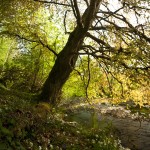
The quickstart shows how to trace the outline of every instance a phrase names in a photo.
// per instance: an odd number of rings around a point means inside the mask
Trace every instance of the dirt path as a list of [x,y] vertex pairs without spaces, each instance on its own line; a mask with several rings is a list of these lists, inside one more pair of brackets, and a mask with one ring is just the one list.
[[[109,113],[101,113],[101,111],[97,112],[96,111],[97,121],[98,123],[101,128],[105,126],[104,122],[108,123],[112,123],[113,127],[118,130],[116,132],[119,137],[121,141],[123,146],[126,147],[130,148],[132,150],[150,150],[150,121],[141,121],[141,125],[140,122],[138,120],[130,118],[129,116],[129,112],[124,113],[122,108],[120,112],[118,110],[117,112],[115,107],[115,114],[116,113],[122,117],[112,116],[110,113],[110,109],[106,106],[105,108]],[[81,108],[77,111],[72,113],[72,115],[68,117],[70,121],[75,121],[84,126],[92,127],[93,125],[93,114],[89,111],[83,108],[82,110]],[[101,110],[101,108],[98,109]],[[103,112],[105,111],[103,110],[102,110]],[[112,114],[112,109],[111,112]]]
[[108,117],[107,115],[107,119],[113,122],[111,123],[117,128],[119,137],[120,137],[123,146],[128,147],[131,149],[136,150],[150,150],[150,122],[144,121],[141,122],[141,127],[139,121],[133,120],[129,118],[119,119],[120,118]]

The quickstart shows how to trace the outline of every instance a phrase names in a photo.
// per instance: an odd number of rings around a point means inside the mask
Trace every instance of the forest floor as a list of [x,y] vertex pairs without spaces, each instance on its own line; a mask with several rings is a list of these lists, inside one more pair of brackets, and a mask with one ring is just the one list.
[[106,128],[100,129],[95,127],[91,128],[87,128],[82,125],[75,122],[66,120],[66,108],[63,107],[53,108],[47,103],[37,103],[35,100],[36,96],[34,95],[14,90],[7,90],[0,87],[0,150],[83,150],[81,149],[88,150],[128,150],[128,148],[122,147],[121,143],[118,137],[113,134],[112,128],[107,126]]
[[[127,110],[122,107],[117,106],[110,106],[103,104],[90,105],[87,103],[82,103],[80,102],[73,104],[69,102],[56,108],[52,108],[49,104],[43,103],[37,103],[36,99],[36,95],[29,94],[14,90],[7,90],[0,87],[0,150],[52,150],[83,150],[129,150],[128,148],[124,148],[129,146],[132,150],[140,149],[139,145],[145,144],[146,148],[148,146],[149,128],[149,123],[147,114],[140,116],[144,121],[144,125],[142,119],[141,124],[141,128],[138,120],[138,117],[134,114],[131,118]],[[126,145],[126,137],[131,135],[123,133],[131,133],[132,136],[136,135],[139,140],[137,143],[133,142],[134,138],[129,140],[133,145]],[[135,126],[137,132],[136,133],[131,132],[129,124],[131,124]],[[126,113],[121,113],[118,111],[125,112],[121,110],[124,109]],[[145,143],[139,144],[144,139]],[[121,126],[121,118],[124,125]],[[149,150],[145,148],[141,150]],[[125,146],[123,148],[122,144]]]
[[78,122],[79,124],[83,124],[83,126],[92,127],[102,128],[110,126],[115,132],[120,139],[123,146],[128,147],[131,149],[136,150],[149,150],[150,146],[150,107],[148,106],[137,109],[137,106],[130,106],[130,109],[125,106],[107,104],[101,103],[89,105],[88,103],[83,102],[81,103],[74,103],[67,107],[68,109],[69,114],[67,119],[69,120]]

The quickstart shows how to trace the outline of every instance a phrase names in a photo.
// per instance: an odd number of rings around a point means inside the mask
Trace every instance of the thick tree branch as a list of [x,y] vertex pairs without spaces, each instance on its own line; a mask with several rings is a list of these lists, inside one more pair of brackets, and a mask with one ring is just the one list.
[[91,0],[90,3],[89,7],[86,9],[82,17],[82,22],[84,26],[84,29],[86,30],[90,29],[89,28],[92,24],[92,23],[96,16],[96,14],[98,11],[100,4],[101,0]]
[[[77,24],[80,26],[82,26],[82,24],[80,12],[78,7],[77,0],[73,0],[73,1],[74,5],[72,9],[74,10],[76,19],[77,19]],[[72,0],[71,0],[71,1],[72,1]]]

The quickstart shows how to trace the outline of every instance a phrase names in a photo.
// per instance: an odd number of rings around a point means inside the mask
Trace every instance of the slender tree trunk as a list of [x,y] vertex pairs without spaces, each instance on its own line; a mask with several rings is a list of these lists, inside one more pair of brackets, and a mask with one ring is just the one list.
[[41,95],[40,96],[40,100],[43,101],[48,102],[53,105],[56,105],[59,99],[62,87],[69,77],[70,74],[73,70],[78,57],[78,52],[82,44],[87,32],[93,21],[95,17],[96,11],[98,10],[99,6],[101,0],[92,0],[89,7],[86,9],[82,17],[82,18],[79,17],[78,19],[82,19],[81,20],[81,24],[79,23],[72,33],[70,35],[68,41],[63,49],[59,54],[53,67],[45,83],[44,84]]

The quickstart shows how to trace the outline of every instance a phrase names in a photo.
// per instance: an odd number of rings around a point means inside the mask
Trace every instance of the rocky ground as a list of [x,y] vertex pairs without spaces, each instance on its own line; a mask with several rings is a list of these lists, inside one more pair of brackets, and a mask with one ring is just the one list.
[[[79,123],[89,127],[93,127],[96,123],[101,128],[105,127],[111,124],[112,127],[114,128],[117,135],[121,140],[122,145],[126,147],[128,147],[132,150],[150,150],[150,115],[146,115],[146,116],[142,113],[138,112],[132,113],[132,111],[128,109],[127,110],[125,106],[114,106],[110,104],[94,104],[90,105],[87,103],[82,103],[78,104],[72,105],[68,108],[69,119],[72,121],[76,121]],[[95,118],[96,116],[97,120],[95,122]]]
[[114,125],[118,132],[118,134],[122,142],[122,145],[125,146],[129,147],[130,149],[137,150],[150,150],[150,122],[146,121],[142,121],[140,122],[136,120],[134,120],[130,118],[124,119],[126,118],[121,119],[123,118],[110,117],[107,117],[108,120],[113,122],[111,123]]

